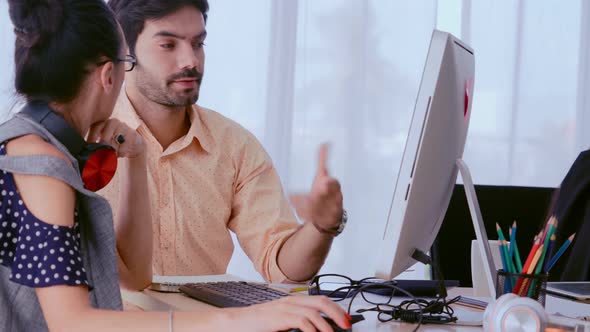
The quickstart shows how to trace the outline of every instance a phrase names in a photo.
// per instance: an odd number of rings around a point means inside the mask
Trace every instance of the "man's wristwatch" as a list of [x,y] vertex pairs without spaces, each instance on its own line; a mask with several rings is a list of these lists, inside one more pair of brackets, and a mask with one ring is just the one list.
[[347,211],[343,209],[342,217],[341,218],[340,223],[337,227],[330,229],[328,229],[320,227],[314,223],[315,228],[321,233],[330,235],[334,237],[340,235],[343,231],[346,225],[348,218]]
[[340,224],[334,235],[335,237],[341,234],[345,228],[348,218],[347,212],[344,208],[343,210],[342,217],[341,216]]

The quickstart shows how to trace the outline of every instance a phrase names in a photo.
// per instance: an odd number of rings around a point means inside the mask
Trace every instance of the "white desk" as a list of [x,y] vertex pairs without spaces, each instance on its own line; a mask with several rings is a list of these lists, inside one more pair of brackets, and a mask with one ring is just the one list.
[[[124,290],[122,292],[124,301],[138,307],[142,310],[167,311],[171,310],[190,311],[211,308],[208,304],[203,303],[178,293],[164,293],[148,290],[141,292],[135,292]],[[353,325],[353,331],[411,331],[415,328],[415,324],[408,324],[396,322],[381,323],[377,318],[377,314],[373,312],[362,313],[366,320]],[[446,325],[423,325],[419,331],[480,331],[481,327]],[[484,311],[481,311],[460,306],[453,306],[459,318],[464,317],[474,320],[479,320]],[[194,282],[241,280],[232,276],[215,276],[201,277],[190,279]],[[471,289],[463,288],[455,288],[449,290],[449,297],[453,297],[457,295],[471,295]],[[359,296],[353,305],[351,312],[355,314],[356,309],[372,307],[373,306],[364,302]],[[345,309],[349,302],[342,301],[342,305]]]
[[[178,293],[163,293],[147,290],[136,292],[122,290],[123,298],[125,302],[142,310],[157,311],[177,310],[182,311],[192,311],[211,308],[211,306]],[[411,331],[415,328],[415,324],[410,324],[395,322],[382,323],[377,318],[377,314],[373,312],[362,313],[366,320],[353,325],[353,331],[357,332],[370,331]],[[572,317],[590,315],[590,304],[577,303],[550,296],[548,296],[546,303],[546,311],[552,314],[558,312]],[[458,326],[453,324],[445,325],[424,325],[420,327],[420,331],[482,331],[482,326]],[[484,312],[454,304],[455,313],[460,320],[473,321],[480,320]],[[238,277],[228,275],[214,276],[193,277],[178,279],[184,282],[198,282],[221,281],[240,280]],[[450,298],[460,295],[472,296],[472,288],[451,288],[448,292]],[[351,313],[355,313],[356,309],[372,307],[372,305],[365,303],[359,296],[352,307]],[[342,300],[341,304],[345,309],[349,303]]]

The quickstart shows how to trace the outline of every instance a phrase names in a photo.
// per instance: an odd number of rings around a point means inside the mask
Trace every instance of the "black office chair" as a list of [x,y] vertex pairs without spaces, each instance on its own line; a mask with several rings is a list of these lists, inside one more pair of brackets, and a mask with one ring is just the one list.
[[[547,216],[554,188],[476,185],[475,188],[488,238],[493,240],[498,238],[495,226],[496,222],[501,226],[505,236],[508,237],[509,226],[516,220],[518,225],[517,234],[517,244],[524,263],[532,244],[533,240]],[[472,240],[476,238],[466,199],[463,185],[456,185],[442,225],[431,252],[435,264],[437,264],[446,280],[459,280],[461,287],[472,287],[470,252]],[[560,271],[551,271],[557,273]]]

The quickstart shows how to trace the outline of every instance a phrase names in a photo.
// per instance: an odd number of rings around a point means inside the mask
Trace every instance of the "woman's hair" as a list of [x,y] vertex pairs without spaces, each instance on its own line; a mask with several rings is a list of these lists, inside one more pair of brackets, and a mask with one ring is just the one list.
[[78,93],[90,71],[89,66],[108,59],[114,61],[120,56],[123,43],[114,14],[103,0],[8,0],[10,17],[13,23],[16,36],[15,47],[15,90],[29,101],[50,101],[67,102],[72,100]]

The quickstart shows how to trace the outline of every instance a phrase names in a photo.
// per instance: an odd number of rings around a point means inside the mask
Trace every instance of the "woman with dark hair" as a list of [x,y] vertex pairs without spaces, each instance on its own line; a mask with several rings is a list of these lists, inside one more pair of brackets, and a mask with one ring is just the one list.
[[557,218],[558,225],[555,231],[556,238],[553,252],[548,252],[547,255],[553,256],[559,247],[572,240],[567,238],[574,237],[569,247],[556,262],[549,272],[550,280],[561,281],[590,281],[590,247],[587,242],[590,237],[590,150],[585,150],[580,153],[552,197],[549,216]]
[[118,277],[130,274],[145,276],[138,283],[150,282],[151,270],[137,270],[152,264],[127,265],[139,252],[151,262],[151,244],[125,252],[117,252],[111,211],[106,201],[92,191],[104,186],[114,171],[116,157],[120,158],[119,172],[125,184],[120,196],[118,236],[138,236],[126,229],[130,224],[142,222],[145,227],[132,227],[139,232],[151,232],[148,190],[140,184],[146,183],[145,148],[141,136],[134,130],[110,117],[124,78],[124,72],[132,70],[136,62],[132,56],[125,56],[123,36],[113,14],[103,0],[9,0],[10,14],[16,35],[15,62],[15,90],[26,99],[26,107],[0,127],[0,331],[84,331],[127,330],[158,331],[229,330],[276,331],[295,327],[307,331],[332,331],[320,314],[324,313],[344,328],[351,328],[343,310],[326,298],[290,297],[274,302],[238,309],[216,309],[194,313],[119,312],[122,308]]

